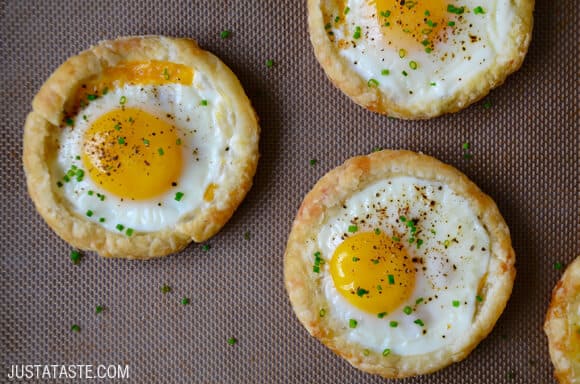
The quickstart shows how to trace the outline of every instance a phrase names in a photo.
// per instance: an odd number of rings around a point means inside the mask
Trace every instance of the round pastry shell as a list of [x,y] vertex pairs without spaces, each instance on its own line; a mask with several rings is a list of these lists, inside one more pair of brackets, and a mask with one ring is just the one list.
[[[508,228],[494,201],[458,170],[427,155],[403,150],[386,150],[365,156],[353,157],[321,178],[306,196],[296,216],[287,244],[284,263],[284,275],[286,287],[294,312],[309,333],[359,369],[388,378],[399,378],[433,372],[465,358],[478,343],[489,334],[504,309],[511,294],[516,272],[514,267],[515,259]],[[350,343],[347,338],[348,328],[328,316],[320,316],[320,309],[330,307],[312,270],[313,257],[306,244],[315,240],[330,210],[341,205],[354,193],[379,180],[398,176],[409,176],[441,183],[449,186],[453,191],[467,200],[486,230],[490,240],[490,260],[485,281],[481,290],[483,300],[478,303],[470,331],[456,343],[432,352],[418,355],[401,356],[393,354],[386,356],[369,351],[362,345]]]
[[[137,259],[145,259],[167,255],[183,248],[192,241],[203,242],[218,232],[230,218],[251,187],[258,160],[259,125],[257,117],[238,79],[226,65],[214,55],[200,48],[194,40],[159,36],[135,36],[103,41],[87,50],[66,60],[46,81],[33,100],[33,111],[28,115],[24,130],[23,159],[29,193],[38,211],[51,228],[62,238],[74,247],[85,250],[93,250],[103,256]],[[53,140],[58,136],[66,106],[84,80],[100,73],[106,68],[126,62],[149,60],[167,61],[189,66],[207,75],[217,89],[227,96],[228,102],[235,117],[235,125],[230,129],[242,139],[235,152],[238,156],[224,167],[224,175],[212,202],[185,215],[176,225],[155,232],[136,232],[131,236],[111,231],[73,211],[71,204],[57,192],[57,180],[63,175],[53,175],[50,170],[49,163],[57,150]]]
[[[555,369],[554,373],[560,383],[564,384],[580,382],[580,372],[574,372],[570,360],[574,358],[571,351],[571,341],[572,335],[569,334],[569,307],[574,303],[578,303],[580,294],[580,256],[578,256],[567,268],[553,290],[551,302],[547,312],[544,326],[544,330],[548,338],[550,356]],[[580,360],[580,356],[575,356],[576,360]]]
[[492,90],[505,82],[506,77],[520,68],[528,49],[532,34],[534,0],[519,0],[511,2],[515,18],[510,30],[508,52],[495,60],[490,67],[477,73],[469,82],[465,82],[458,90],[448,97],[440,98],[433,102],[425,103],[397,103],[377,87],[369,87],[367,79],[361,77],[352,67],[351,63],[340,54],[340,48],[329,39],[322,9],[330,9],[335,10],[334,14],[340,13],[344,8],[344,2],[337,0],[308,0],[308,23],[310,39],[313,46],[315,55],[327,76],[335,86],[341,90],[357,104],[372,111],[403,119],[426,119],[436,117],[443,114],[456,112],[485,97]]

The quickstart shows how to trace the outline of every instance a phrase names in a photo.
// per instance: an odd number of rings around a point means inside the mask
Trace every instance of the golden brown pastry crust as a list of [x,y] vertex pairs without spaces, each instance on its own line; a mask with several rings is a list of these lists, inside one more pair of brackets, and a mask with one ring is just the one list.
[[308,16],[309,32],[315,55],[328,77],[336,87],[340,89],[356,103],[372,111],[403,119],[426,119],[436,117],[443,114],[456,112],[485,97],[490,90],[502,84],[509,75],[519,69],[527,52],[532,35],[534,0],[522,0],[512,1],[513,9],[516,14],[512,28],[509,34],[510,42],[509,53],[496,62],[487,70],[481,72],[470,81],[465,83],[451,97],[438,99],[434,102],[409,104],[398,103],[390,98],[377,87],[368,87],[368,79],[363,78],[356,72],[345,58],[340,55],[340,50],[335,43],[329,39],[323,12],[324,8],[333,9],[335,14],[341,11],[345,7],[338,4],[344,4],[344,0],[308,0]]
[[[492,199],[486,195],[464,175],[456,169],[429,156],[402,150],[386,150],[369,155],[351,158],[342,165],[326,174],[305,197],[294,222],[288,241],[285,256],[285,282],[291,303],[297,316],[309,333],[359,369],[388,378],[399,378],[432,372],[465,358],[476,345],[489,334],[503,310],[511,293],[515,276],[515,259],[508,228]],[[491,255],[485,283],[481,290],[484,300],[478,304],[471,333],[464,336],[460,345],[451,345],[439,350],[420,355],[400,356],[393,354],[386,357],[365,350],[364,346],[349,343],[343,335],[347,330],[328,316],[321,317],[319,313],[326,300],[317,280],[312,277],[312,256],[305,248],[307,242],[315,239],[326,218],[327,212],[340,205],[354,193],[379,180],[404,175],[435,181],[448,185],[453,191],[466,199],[486,229],[490,240]]]
[[[33,111],[29,114],[25,125],[23,158],[29,193],[38,211],[53,230],[66,241],[76,248],[97,251],[101,256],[143,259],[167,255],[183,248],[192,241],[201,242],[216,234],[229,219],[251,187],[259,155],[258,151],[259,129],[256,115],[238,79],[225,64],[212,54],[199,48],[195,40],[155,36],[122,37],[120,39],[102,42],[76,56],[70,58],[55,71],[41,88],[33,101]],[[206,75],[219,92],[226,96],[235,119],[234,134],[239,136],[236,161],[225,167],[225,176],[215,192],[215,199],[206,207],[195,210],[179,221],[175,226],[155,232],[137,233],[130,237],[112,232],[74,212],[68,202],[57,193],[56,182],[60,176],[51,174],[49,162],[56,150],[54,141],[59,132],[64,112],[82,81],[101,72],[106,68],[126,62],[149,60],[168,61],[189,66]]]
[[[574,372],[571,362],[573,358],[571,350],[571,339],[573,336],[569,334],[570,330],[571,315],[571,311],[578,308],[572,308],[575,302],[576,307],[580,299],[580,256],[569,265],[559,281],[554,288],[552,295],[552,299],[545,319],[544,330],[548,338],[550,355],[555,369],[555,375],[562,384],[580,383],[580,372]],[[580,360],[580,356],[576,356],[576,361]]]

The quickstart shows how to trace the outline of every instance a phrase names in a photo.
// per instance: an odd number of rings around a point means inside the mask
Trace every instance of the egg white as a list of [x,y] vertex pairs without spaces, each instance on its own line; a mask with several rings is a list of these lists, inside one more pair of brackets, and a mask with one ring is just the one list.
[[[407,50],[405,57],[401,59],[397,42],[388,45],[375,16],[377,11],[374,4],[367,0],[348,0],[345,5],[351,10],[345,15],[346,29],[339,24],[332,23],[328,32],[334,36],[334,41],[345,40],[349,42],[355,40],[355,44],[346,44],[340,51],[353,70],[366,80],[375,79],[381,91],[396,103],[410,105],[418,103],[428,103],[451,97],[479,74],[502,62],[512,48],[510,30],[514,22],[515,14],[509,1],[503,0],[488,1],[464,0],[456,2],[456,6],[464,6],[466,11],[453,29],[448,26],[447,41],[437,43],[433,51],[427,54],[423,49]],[[353,32],[358,25],[361,29],[362,38],[353,39]],[[473,9],[481,5],[485,10],[485,14],[474,14]],[[412,60],[418,64],[417,70],[410,69],[409,64]],[[390,70],[388,75],[381,74],[384,69]],[[474,36],[478,39],[472,42],[470,36]],[[403,75],[404,70],[408,76]]]
[[[59,151],[52,165],[52,173],[58,178],[74,165],[82,169],[83,165],[77,156],[82,156],[83,136],[97,118],[113,109],[120,108],[119,101],[123,95],[126,99],[125,107],[138,108],[163,119],[177,127],[177,134],[182,140],[183,161],[182,172],[176,186],[160,196],[145,200],[136,200],[124,199],[102,189],[91,178],[86,169],[84,178],[81,182],[73,181],[64,184],[58,191],[70,204],[73,210],[87,219],[98,223],[109,230],[116,231],[116,224],[139,231],[157,231],[174,225],[185,215],[209,203],[203,200],[204,190],[212,183],[219,184],[222,167],[231,155],[229,149],[232,133],[229,127],[232,118],[227,111],[225,99],[212,85],[208,78],[202,73],[196,72],[192,85],[171,84],[159,85],[126,85],[109,91],[80,110],[74,121],[74,126],[63,128],[59,141]],[[180,201],[174,200],[177,192],[185,193]],[[101,202],[96,193],[105,195],[105,199]],[[91,217],[85,216],[88,210],[94,211]],[[174,115],[171,120],[166,119],[167,114]],[[207,105],[201,105],[201,100],[207,100]],[[105,222],[98,222],[101,217],[105,218]],[[94,191],[93,196],[89,195],[87,191]]]
[[[469,332],[476,309],[476,298],[480,281],[486,272],[490,258],[488,234],[465,199],[443,184],[405,176],[400,176],[377,182],[352,195],[343,206],[329,212],[316,241],[316,245],[326,261],[321,270],[321,282],[328,306],[325,312],[347,327],[351,318],[359,322],[356,328],[348,330],[348,341],[380,353],[387,348],[399,355],[411,355],[427,353],[452,344]],[[417,224],[417,238],[424,240],[420,247],[409,243],[407,237],[402,237],[401,241],[410,257],[422,257],[425,262],[421,265],[414,264],[417,269],[413,294],[396,310],[381,319],[376,315],[365,312],[353,306],[337,291],[328,267],[336,248],[342,241],[341,237],[348,236],[348,227],[356,222],[359,231],[371,231],[378,228],[389,236],[408,233],[408,228],[399,220],[400,216],[420,219]],[[405,306],[415,307],[418,298],[423,298],[423,302],[416,306],[416,311],[409,315],[402,312]],[[423,328],[413,322],[420,318],[424,323]],[[395,329],[389,325],[392,320],[399,323]],[[458,308],[453,305],[454,301],[460,301]],[[379,208],[385,210],[378,213]]]

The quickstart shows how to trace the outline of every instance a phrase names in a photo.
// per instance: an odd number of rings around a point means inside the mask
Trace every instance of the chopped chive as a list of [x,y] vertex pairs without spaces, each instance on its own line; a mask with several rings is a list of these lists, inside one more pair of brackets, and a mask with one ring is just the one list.
[[235,337],[232,337],[228,338],[227,342],[229,345],[233,345],[237,343],[237,339]]
[[352,259],[353,262],[357,262],[360,261],[360,258],[359,258],[355,256],[353,256]]
[[326,310],[323,308],[321,308],[319,312],[319,316],[322,317],[324,317],[326,313]]
[[357,320],[353,319],[350,319],[349,322],[349,327],[352,328],[356,328],[358,324]]
[[430,16],[430,11],[428,10],[427,9],[424,13],[425,16]]
[[90,196],[92,196],[94,193],[94,191],[90,190],[86,193]]
[[381,233],[381,230],[378,228],[375,228],[374,232],[377,236],[378,235]]
[[483,106],[486,110],[487,109],[491,108],[492,104],[490,100],[485,100],[483,104]]
[[72,250],[70,253],[70,258],[72,263],[76,265],[77,264],[79,264],[82,256],[81,256],[80,252],[76,250]]
[[447,11],[451,13],[457,14],[459,15],[464,13],[464,7],[456,7],[453,5],[449,4],[447,8]]
[[354,225],[350,225],[348,228],[348,232],[353,233],[357,232],[358,230],[358,226]]
[[163,73],[163,75],[165,80],[169,80],[170,76],[167,68],[164,68]]
[[230,37],[231,32],[228,30],[224,30],[220,33],[220,37],[223,39],[227,39],[226,38]]
[[428,47],[426,47],[425,50],[426,53],[431,53],[432,52],[432,48]]
[[480,302],[484,301],[483,300],[482,296],[478,295],[476,297],[476,301]]
[[474,14],[484,14],[486,13],[484,9],[480,6],[476,6],[478,7],[474,8]]
[[363,355],[365,356],[369,356],[370,354],[370,350],[368,349],[364,349],[363,351]]
[[334,20],[335,23],[338,23],[340,20],[340,16],[336,16]]
[[390,285],[394,285],[395,284],[395,280],[394,275],[390,274],[388,276],[388,281]]
[[147,146],[149,146],[150,142],[148,141],[150,140],[144,139],[142,140],[144,145]]
[[418,64],[414,61],[410,61],[409,63],[409,67],[414,70],[416,70],[418,68]]
[[123,137],[119,137],[118,140],[118,144],[122,145],[125,144],[125,139]]
[[391,11],[387,10],[386,11],[382,11],[380,12],[380,16],[387,18],[390,17],[391,13]]
[[408,315],[410,315],[413,311],[413,309],[409,306],[405,306],[403,310],[404,313]]
[[202,248],[203,251],[209,251],[211,247],[209,244],[203,244],[201,248]]
[[97,305],[95,308],[95,313],[97,314],[101,313],[104,309],[104,307],[100,305]]
[[407,72],[403,70],[402,73],[402,75],[406,77],[407,75],[408,77],[408,73]]
[[420,319],[417,319],[413,322],[416,324],[422,327],[424,326],[424,322]]
[[380,312],[382,313],[378,313],[377,316],[380,319],[384,318],[387,314],[387,312]]
[[464,142],[462,145],[462,149],[467,150],[471,147],[470,146],[469,142]]
[[115,123],[114,129],[118,131],[121,129],[121,125],[122,124],[118,123],[116,125]]
[[400,58],[404,58],[405,57],[407,52],[406,51],[405,49],[400,49],[399,52],[399,56]]
[[132,228],[127,228],[125,233],[126,233],[127,236],[132,236],[132,235],[134,231]]
[[367,86],[371,88],[375,88],[379,86],[379,82],[376,79],[372,78],[368,80],[367,85]]
[[430,27],[433,28],[437,26],[438,24],[439,23],[435,23],[431,20],[427,20],[426,24]]
[[563,266],[564,265],[560,262],[555,262],[553,265],[554,269],[557,270],[562,270]]
[[271,59],[267,59],[266,62],[266,66],[269,68],[273,67],[274,63],[275,62]]
[[164,155],[164,151],[163,148],[158,148],[158,153],[161,157],[162,156]]
[[453,300],[452,303],[453,307],[459,307],[460,305],[460,301],[456,300]]
[[436,83],[434,82],[430,82],[430,86],[434,87],[435,85],[436,87]]
[[309,162],[310,165],[313,166],[317,164],[317,160],[315,159],[310,159]]
[[320,271],[320,266],[318,265],[314,265],[313,268],[313,272],[315,273],[319,273]]
[[119,102],[122,106],[123,105],[127,102],[127,100],[126,96],[121,96]]
[[208,101],[205,99],[204,99],[200,101],[200,105],[205,106],[209,105],[208,104]]
[[88,217],[92,217],[94,213],[92,210],[87,210],[86,212],[86,216]]
[[346,7],[344,10],[344,14],[347,15],[349,13],[350,9],[350,7]]
[[388,69],[384,69],[381,71],[381,75],[386,76],[390,74],[390,70]]
[[391,350],[387,348],[388,349],[384,349],[382,353],[383,356],[388,356],[391,352]]
[[326,24],[325,23],[324,29],[327,30],[331,29],[332,26],[330,22]]
[[184,193],[182,192],[177,192],[175,195],[174,199],[177,201],[181,201],[182,197],[183,199]]
[[102,95],[106,95],[107,94],[109,90],[108,87],[105,87],[102,92]]
[[65,121],[66,125],[69,126],[73,126],[74,124],[74,120],[71,118],[67,118]]
[[424,301],[425,300],[421,297],[416,300],[416,305],[417,305]]
[[181,145],[182,143],[182,142],[181,138],[177,138],[179,139],[176,139],[176,145]]
[[117,230],[119,231],[123,231],[125,227],[123,227],[125,226],[121,224],[117,224],[116,227]]
[[449,244],[450,246],[450,242],[449,240],[445,240],[444,243],[444,247],[447,248],[448,248]]
[[71,325],[71,331],[76,332],[80,332],[80,326],[76,324],[72,324],[74,325]]
[[353,38],[355,39],[359,39],[361,36],[361,28],[360,26],[356,26],[355,29],[355,33],[354,31]]
[[364,295],[369,293],[369,291],[363,288],[358,288],[357,291],[357,295],[360,297],[364,296]]
[[107,220],[103,217],[101,217],[100,219],[99,217],[99,222],[102,223],[103,223]]
[[185,297],[184,296],[181,300],[181,304],[184,305],[188,305],[190,301],[189,298]]
[[172,290],[172,288],[166,284],[164,284],[160,289],[163,294],[170,293]]
[[400,240],[400,238],[396,236],[392,236],[392,241],[397,242],[401,241]]
[[421,239],[417,239],[416,243],[417,249],[419,249],[423,243],[423,240]]
[[398,327],[398,322],[396,321],[390,321],[389,325],[390,325],[391,328],[395,328]]
[[453,21],[449,21],[447,24],[447,25],[453,27],[451,26],[455,26],[455,22]]

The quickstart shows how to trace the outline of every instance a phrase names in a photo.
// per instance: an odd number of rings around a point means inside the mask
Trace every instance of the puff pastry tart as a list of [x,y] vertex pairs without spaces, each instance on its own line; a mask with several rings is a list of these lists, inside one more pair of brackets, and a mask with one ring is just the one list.
[[560,280],[555,287],[552,294],[552,298],[545,320],[544,329],[549,341],[549,351],[555,370],[555,375],[562,384],[580,383],[580,255],[567,268]]
[[199,48],[194,40],[157,36],[138,36],[105,41],[69,59],[54,72],[37,93],[25,125],[23,155],[29,193],[38,211],[53,230],[74,247],[95,251],[104,256],[145,259],[169,254],[179,250],[192,241],[202,242],[214,235],[226,223],[251,187],[258,159],[259,128],[256,115],[238,79],[217,57]]
[[454,168],[426,155],[400,150],[386,150],[365,156],[355,157],[325,175],[305,197],[294,222],[285,253],[285,283],[295,314],[310,334],[361,370],[389,378],[397,378],[430,373],[462,359],[491,331],[503,310],[511,293],[515,274],[515,259],[508,228],[495,203],[464,175]]
[[308,0],[308,17],[310,37],[317,58],[330,80],[356,103],[370,110],[395,117],[409,119],[425,119],[462,109],[482,98],[492,89],[503,83],[507,76],[520,67],[528,48],[532,33],[534,0],[501,1],[495,0],[461,0],[451,1],[429,0]]

